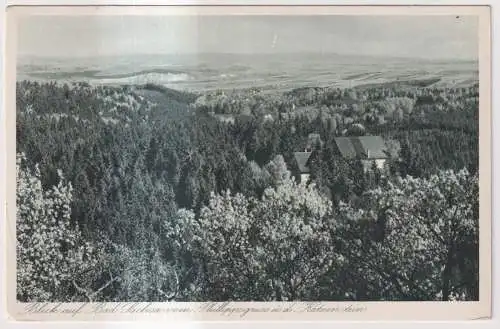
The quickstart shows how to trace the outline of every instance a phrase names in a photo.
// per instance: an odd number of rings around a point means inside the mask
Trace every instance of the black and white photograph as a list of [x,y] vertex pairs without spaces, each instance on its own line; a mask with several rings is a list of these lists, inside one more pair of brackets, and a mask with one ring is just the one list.
[[291,14],[131,15],[20,15],[16,20],[15,107],[16,211],[15,216],[16,300],[21,303],[196,302],[396,302],[407,301],[472,302],[480,300],[480,136],[480,83],[479,16],[475,14],[380,14]]

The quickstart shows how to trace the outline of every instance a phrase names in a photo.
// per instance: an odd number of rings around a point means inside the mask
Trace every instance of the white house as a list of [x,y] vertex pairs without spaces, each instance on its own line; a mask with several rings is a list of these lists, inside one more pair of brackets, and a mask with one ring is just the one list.
[[308,165],[308,162],[312,153],[313,152],[295,152],[294,155],[300,174],[300,182],[307,182],[309,181],[310,173],[310,169]]
[[358,159],[362,162],[365,172],[370,171],[374,163],[378,169],[383,170],[385,169],[387,160],[392,157],[396,156],[395,154],[391,154],[391,150],[388,149],[386,142],[381,136],[354,136],[352,137],[339,137],[335,138],[335,142],[340,153],[344,158],[349,160]]

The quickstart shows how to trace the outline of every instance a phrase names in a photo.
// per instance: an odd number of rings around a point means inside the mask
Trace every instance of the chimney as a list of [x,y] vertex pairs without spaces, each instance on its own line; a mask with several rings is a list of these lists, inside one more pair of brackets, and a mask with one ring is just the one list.
[[367,157],[369,160],[370,156],[370,150],[367,150]]

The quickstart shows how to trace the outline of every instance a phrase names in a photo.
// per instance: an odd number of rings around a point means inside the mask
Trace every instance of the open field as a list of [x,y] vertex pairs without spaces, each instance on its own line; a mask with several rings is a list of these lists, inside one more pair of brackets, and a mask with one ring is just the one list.
[[477,62],[467,61],[442,62],[426,60],[344,56],[332,54],[311,55],[309,61],[304,61],[303,56],[247,55],[236,55],[214,56],[207,54],[195,56],[123,56],[119,58],[81,59],[36,59],[36,65],[32,65],[33,58],[23,58],[18,67],[19,80],[26,79],[42,81],[54,79],[61,81],[86,81],[92,84],[117,85],[154,83],[175,89],[197,91],[220,89],[236,89],[252,87],[283,91],[301,87],[315,87],[326,86],[344,88],[376,84],[416,82],[421,86],[458,87],[466,87],[478,82]]

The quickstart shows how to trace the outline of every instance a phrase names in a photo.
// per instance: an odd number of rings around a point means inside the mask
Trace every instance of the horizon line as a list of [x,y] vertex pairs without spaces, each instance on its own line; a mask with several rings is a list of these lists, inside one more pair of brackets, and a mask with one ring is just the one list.
[[50,55],[31,54],[21,53],[16,56],[19,58],[28,58],[28,57],[40,59],[89,59],[101,57],[104,58],[120,57],[143,56],[192,56],[211,55],[234,56],[276,56],[299,55],[338,56],[342,56],[391,59],[429,61],[435,62],[444,61],[477,62],[479,61],[479,56],[475,57],[424,57],[396,56],[377,54],[342,53],[336,52],[329,52],[299,51],[293,52],[252,52],[241,53],[235,52],[192,52],[160,53],[140,53],[118,54],[109,54],[87,55],[82,56]]

